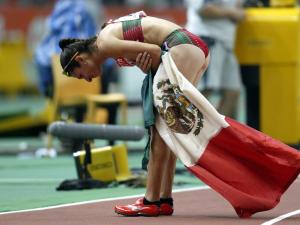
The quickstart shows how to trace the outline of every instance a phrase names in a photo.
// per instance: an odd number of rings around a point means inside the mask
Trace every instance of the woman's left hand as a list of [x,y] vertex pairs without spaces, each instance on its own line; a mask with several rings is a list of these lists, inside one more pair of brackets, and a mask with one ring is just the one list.
[[151,58],[149,53],[145,52],[143,53],[139,53],[136,58],[136,66],[138,66],[144,73],[148,73],[148,72],[151,68],[152,62],[152,58]]

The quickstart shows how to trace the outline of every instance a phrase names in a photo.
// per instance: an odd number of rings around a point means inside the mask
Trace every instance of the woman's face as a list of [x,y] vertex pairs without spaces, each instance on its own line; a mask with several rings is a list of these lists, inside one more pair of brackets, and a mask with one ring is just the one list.
[[95,78],[101,75],[101,67],[100,65],[96,63],[91,54],[83,53],[76,56],[75,60],[79,63],[79,67],[75,67],[72,72],[72,76],[77,78],[80,79],[84,79],[89,82],[91,82],[93,78]]

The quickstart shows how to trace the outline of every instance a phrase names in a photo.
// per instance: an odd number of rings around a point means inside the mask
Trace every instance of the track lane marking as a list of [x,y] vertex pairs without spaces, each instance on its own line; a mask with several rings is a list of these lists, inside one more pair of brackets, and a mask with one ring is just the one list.
[[[134,195],[122,197],[118,197],[102,199],[85,201],[73,203],[70,203],[58,205],[53,206],[36,208],[23,210],[19,210],[6,212],[0,212],[0,216],[3,215],[18,213],[30,212],[47,210],[50,209],[62,208],[65,207],[82,205],[95,203],[111,201],[122,200],[127,199],[140,197],[144,196],[144,194],[140,194],[138,195]],[[182,189],[174,190],[173,193],[178,193],[183,192],[194,191],[211,189],[211,188],[205,185],[200,187],[195,187]]]
[[289,213],[287,213],[273,219],[263,223],[260,225],[271,225],[275,223],[280,222],[280,221],[289,217],[291,217],[295,215],[300,214],[300,208],[299,210],[293,211]]
[[61,181],[61,178],[1,178],[0,181],[0,183],[43,183],[56,182]]

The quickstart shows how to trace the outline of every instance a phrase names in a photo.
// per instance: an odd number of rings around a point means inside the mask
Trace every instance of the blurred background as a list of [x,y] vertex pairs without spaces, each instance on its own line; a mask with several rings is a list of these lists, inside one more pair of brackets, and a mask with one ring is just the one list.
[[[57,120],[102,124],[125,124],[143,126],[140,90],[145,75],[137,68],[118,68],[113,60],[107,60],[104,66],[104,76],[93,83],[93,88],[79,84],[69,84],[60,76],[56,76],[60,69],[54,56],[59,54],[58,39],[65,37],[83,38],[96,35],[105,21],[138,11],[143,10],[149,15],[168,19],[182,26],[187,25],[187,8],[185,0],[72,0],[0,0],[0,189],[0,193],[5,193],[20,184],[31,190],[38,184],[49,185],[44,189],[39,189],[41,196],[54,187],[63,178],[76,177],[75,170],[72,160],[72,153],[82,149],[82,144],[72,140],[59,140],[47,134],[47,128],[50,123]],[[300,140],[300,17],[299,2],[295,0],[249,0],[242,2],[246,17],[238,24],[234,48],[241,73],[242,86],[237,106],[236,119],[298,149]],[[129,167],[139,168],[147,136],[138,142],[126,142],[129,159]],[[100,140],[94,140],[93,146],[112,146],[120,142]],[[181,178],[174,183],[181,184],[194,185],[196,181],[191,178]],[[23,209],[28,206],[20,207],[15,203],[4,205],[4,210]],[[216,91],[211,98],[213,105],[219,101],[220,94]],[[100,95],[102,100],[96,101],[86,97]],[[73,198],[83,200],[75,195],[67,197],[66,202]],[[4,202],[5,196],[0,194],[0,204]],[[87,98],[82,101],[77,100],[79,95]],[[110,103],[106,98],[115,93]],[[50,204],[50,203],[31,205],[35,207]],[[102,193],[107,197],[114,195],[110,193]],[[93,200],[93,193],[86,197]],[[48,195],[50,199],[56,195]],[[128,193],[132,193],[128,188]]]
[[[15,1],[0,1],[0,20],[1,32],[0,36],[1,44],[0,49],[1,61],[0,96],[0,153],[16,153],[20,150],[33,151],[44,146],[46,127],[54,118],[59,119],[82,120],[82,113],[77,111],[72,113],[70,109],[58,113],[52,113],[56,98],[53,94],[53,81],[51,67],[51,58],[53,54],[59,53],[58,40],[64,37],[75,37],[79,38],[89,37],[96,34],[104,22],[111,18],[116,18],[143,9],[150,15],[167,18],[183,25],[185,21],[185,10],[181,2],[177,0],[163,1],[142,1],[138,0],[120,1],[99,1],[95,0],[79,1]],[[128,123],[142,125],[143,121],[140,104],[140,87],[145,75],[136,68],[117,68],[114,62],[109,60],[104,68],[107,75],[102,78],[101,85],[101,93],[116,92],[124,93],[131,105],[128,109],[137,114],[127,113],[133,118],[128,118]],[[115,122],[111,119],[110,123]]]

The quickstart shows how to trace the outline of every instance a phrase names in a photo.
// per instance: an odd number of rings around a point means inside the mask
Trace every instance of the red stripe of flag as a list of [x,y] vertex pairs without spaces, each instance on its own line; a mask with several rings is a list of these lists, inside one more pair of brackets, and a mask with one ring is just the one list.
[[296,150],[260,132],[227,117],[226,120],[230,126],[222,129],[218,134],[210,140],[203,154],[198,161],[196,165],[187,168],[199,178],[218,192],[231,203],[237,213],[241,217],[249,217],[254,213],[271,209],[277,205],[281,196],[297,177],[300,171],[300,153]]

